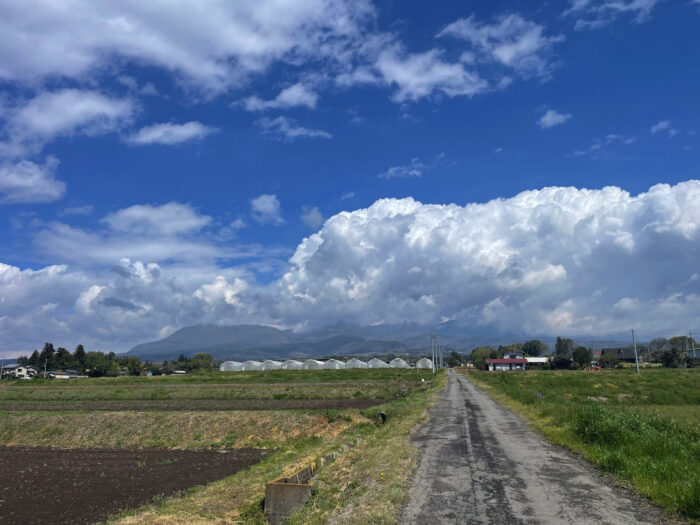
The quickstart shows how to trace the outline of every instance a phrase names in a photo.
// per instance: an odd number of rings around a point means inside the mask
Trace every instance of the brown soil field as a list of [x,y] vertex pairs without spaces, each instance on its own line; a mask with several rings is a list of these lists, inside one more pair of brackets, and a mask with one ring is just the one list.
[[180,400],[87,400],[65,401],[6,401],[0,402],[0,411],[63,411],[76,410],[99,411],[224,411],[230,410],[251,411],[284,410],[325,410],[364,409],[388,402],[385,400],[351,399],[340,400],[307,399],[184,399]]
[[0,447],[0,523],[17,525],[44,524],[91,524],[105,520],[109,516],[153,501],[156,496],[167,495],[226,477],[257,463],[273,451],[252,448],[240,449],[188,451],[173,451],[152,449],[136,450],[74,449],[64,450],[28,447]]

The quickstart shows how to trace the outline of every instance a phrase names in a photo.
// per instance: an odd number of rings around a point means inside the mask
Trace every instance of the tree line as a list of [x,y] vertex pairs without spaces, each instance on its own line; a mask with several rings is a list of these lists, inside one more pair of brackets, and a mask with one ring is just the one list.
[[197,354],[190,358],[182,354],[175,360],[166,360],[162,362],[143,361],[137,356],[117,355],[113,352],[86,351],[82,344],[77,345],[73,353],[63,347],[54,348],[52,343],[46,342],[41,351],[35,350],[29,357],[23,356],[18,358],[18,364],[31,366],[41,371],[74,370],[80,374],[92,377],[113,377],[123,375],[145,375],[149,372],[153,375],[169,374],[177,370],[183,370],[189,373],[209,371],[213,370],[213,360],[210,354]]

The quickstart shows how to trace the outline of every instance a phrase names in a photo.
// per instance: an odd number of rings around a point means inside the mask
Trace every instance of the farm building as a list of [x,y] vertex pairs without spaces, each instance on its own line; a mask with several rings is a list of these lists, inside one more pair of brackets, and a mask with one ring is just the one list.
[[225,361],[219,366],[219,371],[223,372],[236,371],[242,371],[242,363],[235,361]]
[[[603,348],[600,352],[600,356],[607,355],[612,355],[617,356],[620,361],[634,363],[635,361],[635,355],[634,348],[630,347],[624,347],[622,348]],[[638,354],[638,359],[640,363],[645,362],[645,357],[640,351]]]
[[402,368],[406,369],[410,368],[410,365],[404,360],[400,358],[396,358],[392,360],[391,360],[389,364],[390,368]]
[[418,369],[431,369],[433,368],[433,364],[431,359],[425,358],[420,358],[416,363],[415,368]]
[[245,371],[253,371],[262,370],[262,363],[258,361],[248,360],[249,361],[245,361],[242,365],[242,370]]
[[368,363],[368,368],[389,368],[389,364],[377,358],[372,358]]
[[526,359],[528,365],[543,365],[548,362],[549,362],[549,358],[547,357],[528,357],[524,358]]
[[272,370],[281,369],[282,367],[282,362],[273,360],[265,360],[262,364],[262,370]]
[[320,361],[312,359],[309,359],[304,362],[303,368],[306,370],[319,370],[324,368],[324,363]]
[[302,370],[304,367],[302,362],[297,360],[289,359],[291,360],[287,360],[282,363],[282,369],[289,370]]
[[323,368],[326,369],[344,369],[345,367],[345,363],[336,359],[329,359],[329,360],[325,362]]
[[345,367],[346,369],[357,368],[368,368],[368,364],[365,362],[355,358],[351,358],[345,363]]
[[489,371],[499,371],[520,370],[524,370],[527,363],[527,359],[520,357],[522,358],[513,358],[491,359],[485,359],[488,366]]
[[25,378],[32,378],[38,376],[38,371],[35,367],[21,365],[17,364],[9,364],[7,365],[3,365],[1,375],[2,377]]

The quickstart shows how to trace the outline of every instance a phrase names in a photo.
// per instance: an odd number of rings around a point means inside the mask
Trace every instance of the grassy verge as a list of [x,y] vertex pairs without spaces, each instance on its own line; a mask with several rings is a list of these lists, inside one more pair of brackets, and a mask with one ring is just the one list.
[[[184,494],[161,500],[149,506],[125,514],[114,521],[122,525],[141,524],[158,524],[267,523],[263,513],[264,486],[266,481],[290,475],[354,438],[360,438],[359,444],[333,462],[320,469],[315,477],[312,498],[289,522],[293,524],[334,523],[395,523],[400,506],[404,502],[418,455],[409,440],[411,428],[426,418],[426,410],[436,401],[439,389],[446,383],[444,373],[428,381],[427,389],[418,389],[395,401],[354,414],[350,411],[331,414],[331,420],[343,422],[347,425],[340,433],[293,438],[278,444],[277,452],[259,464],[243,472]],[[389,416],[386,425],[379,424],[379,410]]]
[[698,428],[698,404],[700,400],[700,370],[649,370],[639,375],[630,371],[612,370],[593,373],[579,372],[542,372],[506,373],[469,372],[468,376],[490,395],[529,420],[535,428],[555,443],[566,446],[582,454],[605,471],[612,473],[635,490],[667,508],[693,519],[700,519],[700,432]]

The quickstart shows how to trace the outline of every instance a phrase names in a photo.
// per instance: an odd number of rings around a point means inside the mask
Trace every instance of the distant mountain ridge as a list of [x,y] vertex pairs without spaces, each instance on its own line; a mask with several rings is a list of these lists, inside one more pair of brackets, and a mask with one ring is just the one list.
[[492,327],[466,328],[450,322],[432,328],[410,323],[393,325],[363,326],[346,323],[337,323],[311,332],[299,333],[263,325],[195,325],[182,328],[162,340],[135,345],[128,353],[147,360],[156,361],[175,358],[181,354],[191,356],[197,353],[209,353],[216,359],[233,359],[238,360],[280,358],[306,358],[336,355],[365,355],[421,353],[430,354],[430,333],[437,333],[441,345],[447,350],[467,352],[478,346],[490,346],[506,345],[535,338],[542,339],[553,351],[554,337],[535,337],[512,333],[501,333]]

